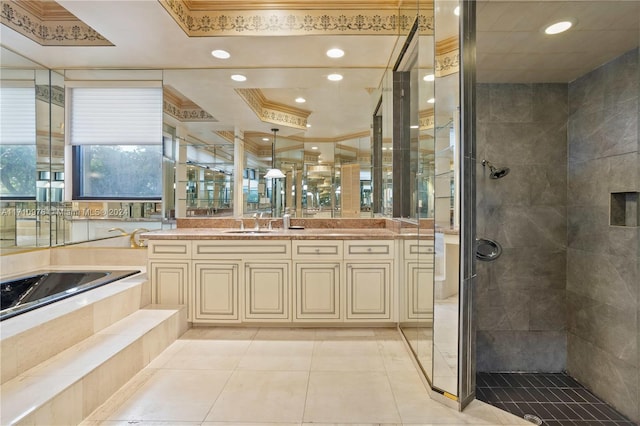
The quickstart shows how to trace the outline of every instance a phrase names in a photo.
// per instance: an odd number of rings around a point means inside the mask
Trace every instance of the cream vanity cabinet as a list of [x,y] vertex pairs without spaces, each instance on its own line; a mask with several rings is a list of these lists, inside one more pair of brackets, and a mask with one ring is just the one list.
[[268,240],[259,242],[247,240],[204,240],[193,242],[193,254],[194,284],[195,288],[193,303],[194,309],[193,322],[198,323],[291,321],[290,297],[291,299],[290,272],[291,241],[285,240]]
[[355,240],[344,242],[344,262],[346,274],[346,321],[392,321],[392,307],[393,288],[392,283],[394,256],[394,242],[386,240]]
[[341,321],[343,317],[341,299],[342,301],[342,283],[343,240],[293,240],[292,245],[292,256],[295,275],[294,297],[295,312],[294,321],[306,322],[323,321]]
[[[180,305],[190,305],[190,289],[191,241],[159,240],[150,240],[148,246],[148,270],[150,274],[152,303],[157,304]],[[192,315],[192,310],[188,308],[188,320],[191,321]]]
[[434,275],[434,249],[433,240],[405,240],[403,243],[403,267],[405,286],[404,285],[405,292],[401,297],[403,302],[401,322],[433,321]]

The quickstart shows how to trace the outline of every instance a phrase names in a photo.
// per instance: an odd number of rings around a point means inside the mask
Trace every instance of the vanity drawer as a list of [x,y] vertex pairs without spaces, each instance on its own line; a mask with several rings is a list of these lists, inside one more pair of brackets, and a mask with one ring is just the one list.
[[365,241],[356,240],[352,241],[344,241],[345,259],[359,259],[363,260],[376,259],[386,259],[393,258],[394,254],[394,241],[390,240],[367,240]]
[[306,241],[294,240],[292,245],[293,255],[293,259],[318,260],[333,260],[342,259],[343,255],[343,242],[340,240],[330,240],[324,241],[320,240]]
[[291,242],[287,240],[244,241],[220,240],[194,241],[193,254],[193,259],[244,259],[248,260],[255,259],[290,259],[291,253]]
[[191,257],[192,245],[192,241],[160,240],[148,240],[148,257],[151,259],[188,259]]
[[404,259],[408,260],[426,257],[432,257],[435,252],[434,244],[434,240],[404,240]]

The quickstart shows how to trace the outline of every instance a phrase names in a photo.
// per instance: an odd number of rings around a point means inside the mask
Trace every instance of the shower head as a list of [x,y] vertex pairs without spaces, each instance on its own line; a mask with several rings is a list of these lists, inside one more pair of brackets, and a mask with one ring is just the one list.
[[490,171],[490,173],[489,177],[492,179],[499,179],[505,176],[509,173],[510,169],[506,167],[498,168],[494,167],[489,161],[483,159],[482,164],[484,166],[488,166]]

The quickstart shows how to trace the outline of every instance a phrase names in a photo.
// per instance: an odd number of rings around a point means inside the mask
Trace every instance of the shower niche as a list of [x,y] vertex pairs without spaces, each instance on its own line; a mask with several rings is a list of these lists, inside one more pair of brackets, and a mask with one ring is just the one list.
[[639,192],[619,192],[615,193],[611,193],[610,206],[610,225],[613,226],[636,227],[640,226]]

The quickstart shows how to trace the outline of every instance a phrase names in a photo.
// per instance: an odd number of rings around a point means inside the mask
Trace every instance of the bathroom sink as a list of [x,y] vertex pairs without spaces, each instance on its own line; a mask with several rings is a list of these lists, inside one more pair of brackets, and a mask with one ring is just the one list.
[[272,230],[260,229],[261,230],[249,229],[232,229],[234,230],[230,230],[224,231],[224,233],[237,234],[261,234],[270,233],[274,231]]

